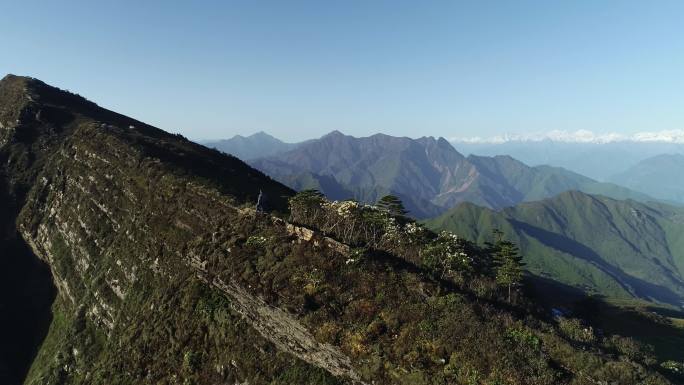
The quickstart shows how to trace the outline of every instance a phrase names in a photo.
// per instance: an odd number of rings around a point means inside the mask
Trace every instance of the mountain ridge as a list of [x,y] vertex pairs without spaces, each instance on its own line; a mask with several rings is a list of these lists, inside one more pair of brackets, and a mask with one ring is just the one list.
[[[394,194],[402,198],[413,215],[420,218],[435,216],[461,202],[467,201],[498,209],[526,201],[545,198],[570,189],[577,189],[622,198],[633,198],[646,201],[653,199],[643,194],[634,192],[620,186],[596,181],[558,167],[542,166],[530,167],[509,156],[484,157],[472,155],[464,157],[444,138],[423,137],[415,139],[394,137],[384,134],[376,134],[368,137],[356,138],[337,131],[311,141],[282,154],[251,160],[250,164],[295,189],[317,188],[334,199],[354,198],[371,204],[385,194]],[[317,182],[324,177],[329,184]]]
[[297,147],[300,143],[286,143],[274,137],[263,131],[260,131],[248,136],[236,135],[229,139],[209,141],[202,141],[201,144],[214,148],[228,154],[234,155],[244,161],[260,157],[275,155],[285,152]]
[[661,154],[643,160],[624,171],[609,178],[612,182],[620,184],[635,190],[640,191],[666,201],[680,204],[684,204],[684,178],[681,171],[684,170],[684,154],[678,153],[672,153],[670,154]]
[[588,143],[571,143],[546,140],[537,142],[508,142],[497,144],[492,144],[453,142],[454,147],[465,154],[473,154],[485,156],[492,156],[502,154],[508,154],[532,166],[547,164],[564,168],[600,181],[610,181],[610,178],[617,174],[647,158],[665,153],[684,153],[684,144],[678,143],[648,142],[614,142],[602,144]]

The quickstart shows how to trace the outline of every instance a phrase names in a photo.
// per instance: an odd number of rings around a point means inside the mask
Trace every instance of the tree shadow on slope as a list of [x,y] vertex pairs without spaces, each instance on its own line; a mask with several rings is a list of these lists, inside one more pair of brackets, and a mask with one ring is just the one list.
[[[680,348],[684,342],[684,335],[682,326],[677,326],[671,319],[684,319],[684,312],[665,307],[649,306],[637,301],[625,303],[619,306],[611,303],[601,296],[589,296],[577,288],[543,277],[531,276],[528,281],[527,293],[546,308],[557,308],[567,312],[572,317],[579,317],[600,330],[607,336],[615,334],[632,338],[640,342],[648,344],[654,347],[654,353],[658,361],[674,360],[679,361],[684,361],[684,351]],[[552,314],[548,310],[545,315],[550,318]]]
[[651,301],[653,300],[674,305],[680,305],[682,301],[681,296],[666,287],[652,283],[646,281],[628,274],[618,267],[608,264],[599,254],[589,247],[576,241],[561,235],[509,218],[509,222],[513,225],[516,230],[522,231],[546,246],[573,256],[586,261],[614,279],[624,290],[638,298]]

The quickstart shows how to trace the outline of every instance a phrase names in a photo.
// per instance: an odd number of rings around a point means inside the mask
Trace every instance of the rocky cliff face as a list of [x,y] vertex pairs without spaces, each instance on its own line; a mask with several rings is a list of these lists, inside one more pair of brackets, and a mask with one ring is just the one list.
[[[55,89],[33,79],[8,76],[0,82],[0,159],[5,235],[0,243],[12,256],[3,255],[3,283],[15,273],[31,273],[20,287],[43,287],[29,313],[17,308],[29,295],[0,297],[1,305],[19,317],[5,323],[2,337],[18,334],[14,328],[23,322],[27,327],[0,356],[0,375],[8,379],[5,383],[52,384],[282,384],[401,383],[422,384],[479,382],[519,384],[597,383],[617,378],[660,384],[668,383],[639,363],[615,359],[594,347],[579,350],[549,325],[531,315],[459,290],[396,256],[351,248],[310,229],[293,225],[275,215],[255,213],[252,208],[260,189],[265,192],[276,214],[293,192],[236,159],[101,108],[78,96]],[[12,347],[22,347],[22,360],[10,360]]]

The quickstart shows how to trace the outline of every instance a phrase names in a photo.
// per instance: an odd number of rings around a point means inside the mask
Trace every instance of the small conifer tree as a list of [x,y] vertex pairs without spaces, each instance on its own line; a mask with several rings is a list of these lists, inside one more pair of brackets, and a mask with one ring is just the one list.
[[495,229],[495,236],[497,239],[494,245],[494,259],[496,266],[496,280],[499,285],[507,287],[508,293],[508,302],[511,302],[512,287],[513,288],[521,284],[523,277],[523,266],[522,257],[517,246],[513,242],[503,239],[503,233]]
[[397,196],[391,195],[386,195],[380,199],[377,203],[377,207],[386,211],[391,215],[398,218],[404,218],[408,212],[405,208],[401,200]]

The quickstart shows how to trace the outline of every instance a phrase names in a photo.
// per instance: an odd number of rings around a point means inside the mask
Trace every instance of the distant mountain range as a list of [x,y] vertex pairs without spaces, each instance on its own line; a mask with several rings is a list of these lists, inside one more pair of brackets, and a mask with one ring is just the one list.
[[684,303],[684,209],[657,203],[644,204],[631,200],[622,201],[573,191],[540,201],[525,203],[498,212],[468,203],[460,205],[441,216],[427,222],[429,227],[436,230],[450,230],[466,238],[483,242],[492,240],[492,229],[500,229],[520,246],[529,272],[570,285],[588,292],[615,298],[636,298],[678,305]]
[[679,153],[684,154],[684,144],[680,143],[658,142],[644,142],[624,141],[604,143],[584,143],[543,140],[541,141],[510,141],[499,143],[472,143],[456,141],[452,142],[456,149],[465,154],[473,154],[487,156],[507,154],[529,165],[551,165],[565,168],[600,181],[608,181],[613,176],[622,172],[648,158],[663,154]]
[[295,148],[299,144],[295,143],[286,143],[262,131],[246,137],[240,135],[236,135],[229,139],[213,141],[206,141],[202,142],[205,146],[217,149],[225,153],[233,155],[244,161],[257,158],[275,155],[282,153]]
[[634,190],[639,191],[660,199],[674,202],[679,204],[684,203],[684,155],[680,154],[664,154],[646,159],[631,167],[625,171],[610,178],[610,180]]
[[414,139],[377,134],[369,137],[357,138],[336,131],[317,139],[306,142],[287,152],[251,160],[250,164],[279,181],[297,190],[317,188],[333,199],[353,198],[367,202],[374,202],[384,195],[392,193],[399,196],[413,215],[420,218],[436,216],[462,202],[469,202],[495,209],[512,206],[521,202],[537,200],[553,196],[563,191],[576,190],[623,199],[628,198],[645,201],[652,200],[647,196],[610,183],[602,183],[561,168],[545,166],[530,167],[509,156],[463,156],[444,138],[425,137]]

